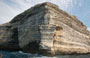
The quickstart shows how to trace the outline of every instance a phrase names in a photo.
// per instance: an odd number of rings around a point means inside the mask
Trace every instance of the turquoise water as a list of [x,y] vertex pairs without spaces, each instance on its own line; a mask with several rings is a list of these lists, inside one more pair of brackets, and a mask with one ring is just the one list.
[[52,57],[46,56],[41,55],[37,54],[25,53],[21,51],[14,52],[6,51],[0,51],[1,54],[2,52],[3,58],[90,58],[90,54],[82,55],[61,55]]

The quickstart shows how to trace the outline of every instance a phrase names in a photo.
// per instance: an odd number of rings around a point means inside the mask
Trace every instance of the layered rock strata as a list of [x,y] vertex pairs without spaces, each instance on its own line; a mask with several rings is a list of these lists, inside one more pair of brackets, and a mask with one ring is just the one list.
[[78,20],[76,16],[72,16],[67,13],[64,11],[60,9],[59,8],[57,5],[50,3],[46,2],[46,3],[39,4],[33,7],[32,7],[24,12],[18,15],[12,20],[8,23],[0,25],[0,49],[5,50],[23,50],[24,52],[35,53],[54,54],[52,55],[60,54],[64,54],[81,53],[89,53],[90,51],[90,33],[87,29],[87,28],[83,23]]

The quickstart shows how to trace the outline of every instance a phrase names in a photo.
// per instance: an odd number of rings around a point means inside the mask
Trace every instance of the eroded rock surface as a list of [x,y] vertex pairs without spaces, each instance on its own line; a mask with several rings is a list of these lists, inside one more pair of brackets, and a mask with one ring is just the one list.
[[24,52],[35,53],[54,54],[52,55],[60,54],[64,54],[81,53],[89,53],[90,51],[90,33],[87,29],[87,28],[83,23],[78,20],[76,16],[72,16],[67,13],[64,11],[60,9],[59,8],[57,5],[50,3],[46,2],[46,3],[39,4],[33,7],[32,7],[24,12],[18,15],[8,23],[1,25],[0,26],[0,49],[5,50],[20,50],[20,49],[24,51]]

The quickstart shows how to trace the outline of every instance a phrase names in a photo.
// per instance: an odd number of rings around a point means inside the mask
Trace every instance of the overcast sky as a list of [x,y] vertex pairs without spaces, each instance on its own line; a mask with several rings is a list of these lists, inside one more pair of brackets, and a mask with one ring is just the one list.
[[59,7],[60,8],[64,10],[70,14],[77,16],[79,20],[83,22],[88,28],[89,30],[90,28],[90,18],[89,20],[90,16],[90,0],[0,0],[0,24],[2,24],[6,22],[9,22],[12,18],[13,20],[13,16],[14,17],[18,14],[31,7],[36,4],[44,2],[51,2],[58,5]]

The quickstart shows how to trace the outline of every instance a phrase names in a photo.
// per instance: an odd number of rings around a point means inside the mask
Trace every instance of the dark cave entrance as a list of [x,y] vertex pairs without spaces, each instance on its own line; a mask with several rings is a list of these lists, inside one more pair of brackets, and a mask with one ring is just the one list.
[[18,39],[18,28],[14,28],[16,29],[13,29],[13,34],[12,38],[15,39],[19,40]]
[[15,45],[16,50],[19,50],[20,49],[19,45],[18,34],[18,28],[15,28],[11,31],[13,32],[12,37],[12,41],[11,41],[13,48]]

